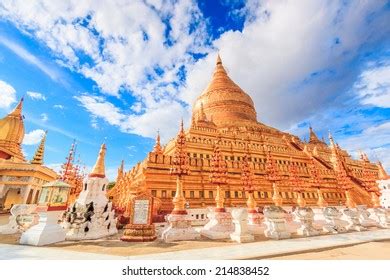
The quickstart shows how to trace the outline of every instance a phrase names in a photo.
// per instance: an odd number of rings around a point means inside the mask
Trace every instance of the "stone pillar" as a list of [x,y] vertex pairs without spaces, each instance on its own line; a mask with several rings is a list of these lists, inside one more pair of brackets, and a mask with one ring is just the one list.
[[232,233],[230,235],[231,240],[235,241],[239,243],[251,242],[254,241],[254,236],[249,233],[248,228],[247,221],[248,215],[246,210],[244,209],[234,209],[232,212],[233,222],[235,227],[235,231]]
[[297,207],[294,212],[295,220],[299,222],[301,226],[297,229],[297,233],[298,235],[307,236],[315,236],[321,234],[318,230],[314,228],[313,224],[314,220],[314,214],[313,210],[309,207]]
[[340,218],[343,215],[336,207],[333,206],[329,207],[324,207],[323,212],[326,224],[323,226],[323,230],[326,232],[334,234],[348,232]]
[[264,209],[265,222],[264,222],[267,228],[266,229],[264,233],[266,237],[268,237],[274,239],[283,239],[290,238],[291,236],[290,232],[288,232],[286,224],[286,215],[283,209],[279,206],[266,206]]

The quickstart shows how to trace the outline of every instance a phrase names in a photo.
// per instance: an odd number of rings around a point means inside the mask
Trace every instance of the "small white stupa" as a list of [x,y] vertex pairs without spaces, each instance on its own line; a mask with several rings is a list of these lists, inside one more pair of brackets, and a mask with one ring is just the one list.
[[83,189],[79,195],[74,204],[70,206],[68,210],[64,214],[62,226],[67,230],[66,239],[71,240],[96,239],[109,236],[117,233],[116,222],[114,211],[112,208],[112,204],[108,199],[106,195],[107,187],[109,182],[105,175],[105,164],[104,164],[106,149],[106,145],[102,143],[97,160],[90,174],[83,180]]

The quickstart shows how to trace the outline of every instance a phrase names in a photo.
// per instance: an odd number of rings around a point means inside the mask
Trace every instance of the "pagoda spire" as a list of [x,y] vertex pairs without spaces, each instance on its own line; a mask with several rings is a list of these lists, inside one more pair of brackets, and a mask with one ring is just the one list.
[[22,97],[17,105],[11,113],[9,113],[9,116],[16,116],[22,118],[20,119],[24,118],[22,116],[22,111],[24,98]]
[[47,135],[47,131],[45,131],[45,132],[38,147],[32,160],[31,159],[31,164],[37,164],[42,165],[43,163],[45,148],[45,143]]
[[322,141],[317,137],[317,136],[313,130],[311,126],[309,128],[309,143],[316,144],[320,142]]
[[121,163],[120,167],[118,168],[117,177],[116,181],[117,181],[121,178],[123,177],[124,171],[124,160],[122,160]]
[[331,148],[335,149],[336,147],[333,137],[330,131],[328,132],[328,136]]
[[106,147],[105,143],[103,143],[100,148],[99,154],[95,164],[90,174],[89,173],[89,177],[97,177],[104,178],[105,176],[105,159]]
[[362,161],[366,162],[370,162],[369,161],[367,154],[361,151],[360,153],[360,157]]
[[222,62],[219,52],[218,52],[217,56],[216,65],[222,64]]
[[198,118],[198,121],[206,121],[207,119],[206,115],[204,111],[203,101],[202,103],[201,101],[201,105],[199,106],[201,106]]
[[19,102],[13,111],[0,120],[0,158],[9,159],[13,157],[19,159],[17,160],[25,161],[25,159],[21,149],[21,145],[24,137],[24,125],[22,112],[23,102],[23,98],[21,98]]
[[388,175],[381,162],[380,161],[377,163],[378,171],[378,179],[383,180],[390,179],[390,176]]
[[153,147],[153,152],[159,154],[163,153],[162,152],[162,149],[160,141],[160,134],[158,130],[157,134],[154,149]]

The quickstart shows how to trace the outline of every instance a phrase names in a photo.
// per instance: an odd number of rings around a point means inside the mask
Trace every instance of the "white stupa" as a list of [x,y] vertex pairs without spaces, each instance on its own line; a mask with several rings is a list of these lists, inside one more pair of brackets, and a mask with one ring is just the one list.
[[62,225],[67,230],[66,239],[71,240],[96,239],[109,236],[117,233],[115,213],[112,209],[112,204],[108,199],[106,195],[107,187],[109,182],[105,175],[105,166],[104,162],[105,158],[106,148],[105,144],[102,144],[99,153],[97,160],[90,174],[83,180],[83,189],[73,205],[71,205],[64,215]]
[[85,205],[93,201],[95,206],[99,208],[101,207],[105,207],[108,202],[108,199],[106,195],[106,191],[109,181],[105,175],[105,162],[104,164],[106,149],[106,145],[102,143],[97,160],[91,172],[83,181],[83,189],[76,200],[77,204]]

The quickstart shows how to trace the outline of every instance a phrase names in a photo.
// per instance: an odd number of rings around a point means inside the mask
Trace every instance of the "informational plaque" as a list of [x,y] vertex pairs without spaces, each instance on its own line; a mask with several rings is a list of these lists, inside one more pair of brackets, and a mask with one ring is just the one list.
[[156,240],[157,236],[156,237],[155,227],[152,221],[153,205],[153,197],[148,194],[141,194],[133,198],[132,199],[130,207],[130,222],[123,228],[125,229],[122,237],[121,238],[122,241],[131,242],[148,242]]
[[144,225],[148,224],[149,223],[150,209],[150,200],[148,199],[135,199],[134,202],[133,222],[133,224]]

